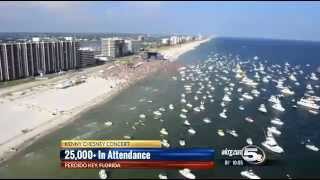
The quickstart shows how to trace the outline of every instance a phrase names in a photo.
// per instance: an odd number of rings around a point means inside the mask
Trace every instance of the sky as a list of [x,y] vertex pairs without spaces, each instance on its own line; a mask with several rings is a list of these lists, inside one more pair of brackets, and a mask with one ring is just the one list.
[[0,4],[0,32],[108,32],[131,33],[170,34],[176,33],[181,34],[198,34],[218,36],[222,36],[283,39],[308,40],[320,41],[320,2],[212,2],[198,1],[196,2],[166,2],[158,1],[146,2],[142,1],[134,2],[121,2],[111,1],[107,2],[99,1],[94,2],[78,1],[70,2],[66,1],[56,2],[52,1],[24,2],[6,2],[2,1]]

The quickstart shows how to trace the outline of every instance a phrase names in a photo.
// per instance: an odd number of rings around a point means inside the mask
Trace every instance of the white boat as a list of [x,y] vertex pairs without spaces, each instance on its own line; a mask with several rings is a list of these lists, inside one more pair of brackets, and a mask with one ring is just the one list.
[[199,98],[196,96],[194,96],[194,100],[198,100]]
[[193,135],[197,133],[196,132],[193,128],[189,128],[188,130],[189,134]]
[[253,123],[255,121],[250,117],[246,117],[245,120],[250,123]]
[[185,140],[184,139],[180,139],[179,142],[180,146],[185,146],[186,144]]
[[190,126],[191,125],[189,121],[187,120],[185,120],[184,123],[185,125]]
[[237,108],[242,111],[245,109],[244,106],[241,105]]
[[267,113],[267,110],[265,105],[263,104],[261,104],[258,109],[260,112]]
[[315,110],[309,109],[308,112],[309,112],[316,115],[320,112]]
[[223,130],[222,129],[218,129],[217,134],[220,136],[225,136],[225,134]]
[[161,116],[163,114],[159,111],[154,111],[153,114],[157,116]]
[[281,135],[281,131],[279,131],[276,127],[272,126],[273,127],[268,127],[267,130],[272,133],[276,135]]
[[179,173],[185,177],[185,178],[190,179],[195,179],[196,177],[192,172],[191,174],[191,170],[187,168],[181,170],[179,170]]
[[224,95],[223,99],[221,100],[228,102],[232,101],[228,95]]
[[284,152],[283,148],[279,146],[274,138],[275,137],[269,136],[267,136],[265,141],[261,143],[264,147],[273,152],[278,153],[282,153]]
[[169,107],[170,110],[173,110],[174,109],[174,105],[172,104],[170,104]]
[[317,151],[315,152],[319,151],[319,148],[312,144],[306,144],[305,147],[313,151]]
[[247,144],[252,145],[253,143],[252,139],[251,138],[247,138],[246,140]]
[[275,103],[279,103],[280,102],[279,98],[273,95],[272,94],[268,100],[270,102]]
[[292,74],[289,76],[289,79],[293,81],[297,81],[296,77]]
[[188,118],[187,117],[186,115],[181,113],[179,116],[184,119]]
[[320,108],[320,106],[315,103],[312,99],[308,98],[301,98],[297,103],[297,104],[308,108],[313,109],[319,110]]
[[182,103],[186,103],[186,99],[182,98],[180,102]]
[[199,108],[202,110],[205,110],[205,107],[202,103]]
[[282,89],[281,92],[286,95],[294,95],[295,94],[293,90],[292,92],[288,87],[286,87]]
[[113,123],[110,121],[108,121],[104,123],[106,127],[107,126],[108,127],[112,125]]
[[203,122],[208,123],[206,124],[211,123],[211,120],[210,119],[206,117],[206,118],[203,119]]
[[188,103],[185,105],[189,108],[192,108],[192,104]]
[[168,135],[168,133],[166,129],[164,128],[163,127],[160,131],[161,134],[164,135]]
[[166,139],[162,139],[164,140],[161,140],[160,144],[161,142],[161,146],[162,145],[167,148],[171,147],[170,146],[170,145]]
[[146,115],[145,114],[141,114],[140,113],[139,118],[144,119],[146,118]]
[[252,100],[254,98],[252,96],[247,93],[245,93],[241,96],[244,98],[248,100]]
[[272,108],[273,108],[281,112],[284,112],[285,111],[285,107],[284,109],[282,105],[281,104],[281,103],[277,103],[273,105],[272,104]]
[[99,172],[99,175],[100,179],[107,179],[108,177],[108,176],[105,169],[101,169]]
[[201,111],[200,107],[194,107],[193,110],[197,112],[200,112]]
[[187,113],[188,111],[189,110],[182,108],[184,109],[181,109],[182,112]]
[[241,173],[241,177],[242,176],[249,179],[262,179],[260,177],[255,174],[252,170],[244,170],[246,171],[241,171],[240,175]]
[[311,85],[312,84],[307,84],[306,87],[306,89],[311,90],[313,89]]
[[226,134],[227,133],[235,137],[238,137],[238,135],[236,131],[234,130],[226,130]]
[[313,80],[317,81],[319,79],[316,75],[315,73],[311,73],[311,75],[310,79]]
[[158,174],[159,179],[168,179],[167,175],[163,174],[159,173],[161,174]]
[[225,113],[225,111],[222,112],[218,115],[222,118],[225,118],[226,120],[227,116]]
[[271,123],[273,124],[282,126],[284,123],[278,118],[273,118],[275,119],[271,119]]

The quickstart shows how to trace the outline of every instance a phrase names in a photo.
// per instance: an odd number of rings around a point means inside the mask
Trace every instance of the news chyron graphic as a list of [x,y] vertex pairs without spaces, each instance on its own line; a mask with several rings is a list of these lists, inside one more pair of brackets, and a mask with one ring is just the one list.
[[[215,151],[214,149],[206,148],[162,148],[160,140],[63,140],[61,143],[60,160],[61,158],[61,167],[67,169],[203,169],[212,169],[216,164],[214,161]],[[224,149],[220,152],[222,156],[227,157],[224,161],[224,166],[241,166],[260,165],[264,163],[266,159],[266,154],[261,147],[254,145],[249,145],[239,149]]]
[[63,140],[61,143],[60,157],[61,161],[61,167],[67,169],[141,169],[212,169],[214,166],[214,150],[209,148],[161,148],[161,142],[158,140]]

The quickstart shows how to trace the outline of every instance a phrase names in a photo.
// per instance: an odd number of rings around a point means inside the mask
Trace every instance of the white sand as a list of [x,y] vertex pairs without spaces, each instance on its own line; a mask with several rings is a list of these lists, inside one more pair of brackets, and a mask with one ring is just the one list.
[[[124,87],[125,79],[109,79],[107,80],[97,76],[92,73],[85,83],[64,89],[56,89],[54,84],[48,85],[41,88],[29,87],[27,84],[25,89],[19,87],[19,92],[28,92],[20,97],[21,93],[13,93],[14,95],[9,98],[7,97],[0,97],[0,160],[8,158],[17,152],[9,150],[12,148],[19,148],[19,150],[35,141],[36,139],[45,135],[71,121],[77,115],[95,105],[102,102],[116,94]],[[196,41],[168,49],[161,52],[172,61],[176,59],[182,54],[192,49],[209,40],[204,40],[202,41]],[[26,134],[21,131],[26,129],[30,130]],[[109,87],[113,85],[113,89]]]
[[160,51],[160,53],[164,55],[164,57],[170,60],[170,61],[174,61],[178,59],[178,57],[187,52],[194,49],[203,43],[209,41],[210,39],[210,38],[202,40],[191,42],[185,44],[179,45],[177,45],[168,49]]

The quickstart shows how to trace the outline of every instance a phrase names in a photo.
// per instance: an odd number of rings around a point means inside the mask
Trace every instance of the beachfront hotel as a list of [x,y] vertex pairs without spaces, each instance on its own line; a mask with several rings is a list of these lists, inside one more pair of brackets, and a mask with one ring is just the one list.
[[71,40],[73,38],[65,38],[65,40],[58,40],[42,41],[38,38],[33,38],[33,41],[23,42],[18,42],[0,43],[0,81],[12,80],[34,76],[41,74],[45,74],[57,72],[64,70],[74,69],[79,66],[78,53],[79,46],[79,42]]
[[81,48],[78,50],[79,56],[79,67],[83,68],[89,66],[91,66],[97,64],[97,59],[95,57],[95,50],[92,48],[87,47],[85,48]]
[[128,53],[127,50],[125,43],[125,40],[119,38],[113,37],[115,38],[102,38],[101,41],[101,51],[102,55],[113,58],[118,57],[120,57],[125,55]]

